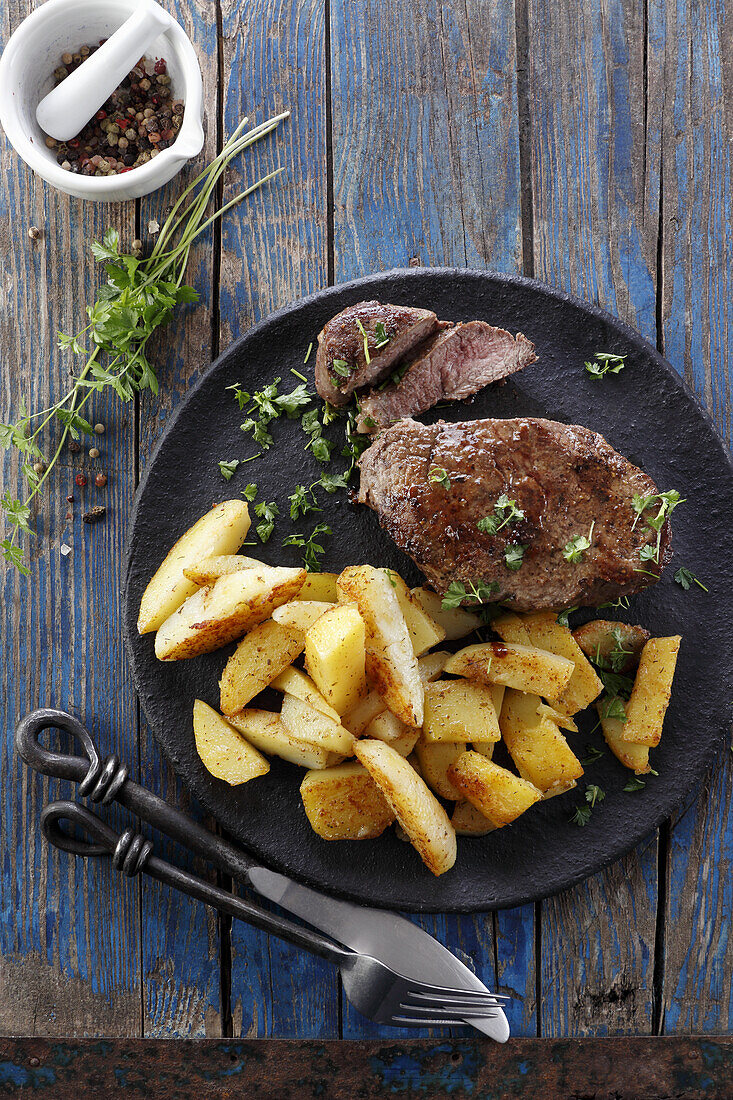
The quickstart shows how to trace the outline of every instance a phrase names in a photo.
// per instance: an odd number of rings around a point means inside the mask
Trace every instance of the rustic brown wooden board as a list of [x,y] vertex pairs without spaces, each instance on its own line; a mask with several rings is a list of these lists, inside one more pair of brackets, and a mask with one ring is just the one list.
[[[645,79],[645,26],[643,5],[632,0],[577,6],[546,0],[528,0],[528,90],[533,216],[534,275],[609,309],[655,342],[659,171],[658,116],[647,111]],[[541,1034],[649,1033],[653,1026],[653,982],[657,897],[657,843],[655,837],[617,864],[568,892],[541,904]],[[592,767],[583,779],[593,782]]]
[[243,1096],[250,1100],[371,1100],[393,1096],[406,1100],[449,1096],[454,1100],[581,1100],[729,1100],[733,1092],[733,1038],[620,1039],[564,1040],[518,1039],[505,1046],[474,1039],[431,1041],[374,1040],[361,1042],[186,1040],[175,1043],[147,1040],[49,1042],[39,1039],[0,1040],[0,1083],[9,1094],[53,1096],[55,1100],[78,1100],[78,1096],[122,1097],[126,1100],[234,1100]]

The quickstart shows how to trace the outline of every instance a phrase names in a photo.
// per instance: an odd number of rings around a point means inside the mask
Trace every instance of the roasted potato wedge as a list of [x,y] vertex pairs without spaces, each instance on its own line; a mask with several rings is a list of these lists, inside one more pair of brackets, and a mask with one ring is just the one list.
[[443,741],[448,742],[498,741],[501,737],[491,689],[487,685],[464,679],[447,681],[436,681],[425,686],[424,738],[429,742]]
[[374,688],[368,688],[367,693],[345,712],[342,718],[342,724],[355,736],[359,738],[371,721],[387,709],[384,701]]
[[439,677],[443,670],[447,661],[451,655],[449,651],[439,650],[426,654],[418,658],[418,672],[421,680],[424,685],[435,680]]
[[[605,620],[594,620],[572,631],[573,636],[585,655],[597,664],[608,662],[612,651],[617,655],[614,670],[622,674],[629,674],[637,665],[644,647],[650,636],[649,632],[640,626]],[[622,664],[620,659],[622,650],[628,651],[627,660]]]
[[194,701],[193,716],[193,728],[197,752],[207,770],[214,776],[233,786],[239,785],[269,772],[270,763],[220,715],[206,703],[198,699]]
[[234,554],[239,550],[246,537],[250,524],[247,504],[240,500],[229,500],[216,505],[177,540],[148,584],[141,600],[137,625],[138,633],[143,634],[157,630],[197,589],[196,583],[184,576],[184,570],[207,557]]
[[523,616],[512,612],[506,612],[492,621],[491,626],[503,641],[530,646],[533,642]]
[[158,629],[155,640],[155,653],[159,660],[175,660],[186,659],[210,652],[240,638],[250,629],[268,618],[277,606],[288,601],[300,587],[306,575],[305,570],[261,566],[218,578],[212,586],[198,589]]
[[302,600],[297,598],[275,609],[272,617],[276,621],[305,633],[325,612],[337,606],[336,603]]
[[571,716],[585,708],[603,692],[603,684],[569,629],[557,621],[554,613],[539,612],[523,615],[523,624],[529,634],[533,646],[567,659],[574,663],[573,672],[562,694],[557,700],[557,709]]
[[320,769],[330,766],[333,762],[334,754],[321,745],[310,744],[294,737],[281,723],[279,714],[254,708],[246,708],[231,719],[231,723],[244,737],[247,741],[262,752],[279,757],[291,763],[307,768]]
[[498,827],[509,824],[541,798],[541,792],[531,783],[515,775],[481,754],[467,750],[448,768],[448,778],[464,797],[469,801],[486,817]]
[[385,573],[393,586],[408,629],[415,656],[419,657],[446,638],[446,633],[443,627],[435,621],[423,607],[420,601],[414,597],[403,579],[394,571],[384,569]]
[[490,642],[466,647],[451,657],[445,665],[445,672],[485,683],[495,683],[518,690],[543,696],[553,703],[561,696],[573,673],[574,663],[566,658],[554,655],[535,647],[514,643]]
[[285,669],[277,678],[273,680],[270,686],[276,690],[295,696],[331,718],[337,722],[341,721],[338,712],[327,703],[310,678],[298,668],[291,667]]
[[407,724],[416,728],[422,725],[424,692],[406,621],[394,589],[385,573],[368,565],[346,568],[339,576],[338,585],[340,593],[357,602],[360,614],[366,626],[366,669],[369,679],[384,698],[390,710]]
[[531,783],[542,792],[566,786],[568,782],[577,780],[583,773],[583,768],[560,731],[556,722],[541,711],[542,701],[537,695],[528,695],[508,688],[504,697],[499,723],[503,740],[521,777]]
[[352,605],[335,606],[321,616],[306,633],[305,652],[306,669],[327,702],[341,715],[353,707],[366,690],[365,661],[365,625],[356,607]]
[[539,712],[549,718],[560,728],[576,733],[578,732],[578,728],[577,724],[572,717],[542,701],[538,707]]
[[214,583],[219,577],[239,572],[246,569],[259,567],[265,563],[256,559],[237,554],[228,554],[203,559],[195,564],[187,567],[183,570],[185,577],[199,586],[206,586]]
[[368,738],[384,741],[392,746],[401,756],[406,757],[412,752],[420,735],[420,731],[407,725],[386,709],[381,714],[377,715],[365,728],[363,735]]
[[452,814],[451,821],[457,835],[470,836],[483,836],[496,830],[497,826],[487,818],[469,801],[465,800],[456,803]]
[[[611,751],[623,765],[638,774],[645,774],[650,771],[649,754],[649,745],[624,742],[623,735],[625,722],[621,719],[607,716],[606,700],[601,700],[596,705],[604,738]],[[622,703],[625,711],[628,705]]]
[[255,627],[244,637],[226,663],[219,683],[220,691],[220,706],[223,713],[229,717],[241,710],[299,656],[304,646],[304,638],[300,631],[282,625],[272,620],[268,620]]
[[395,820],[395,813],[366,769],[357,761],[322,770],[307,772],[301,784],[300,791],[306,815],[314,831],[325,840],[360,840],[378,837]]
[[322,746],[331,751],[343,756],[353,756],[354,737],[340,723],[296,696],[284,694],[280,717],[281,723],[292,736],[300,741]]
[[308,601],[338,603],[337,586],[338,575],[331,572],[309,572],[304,585],[297,597]]
[[441,596],[429,588],[421,586],[411,590],[411,594],[419,602],[426,614],[444,630],[444,637],[448,640],[456,640],[462,638],[476,630],[483,624],[479,616],[462,608],[443,610]]
[[452,742],[429,742],[424,735],[419,738],[415,746],[415,754],[420,764],[420,769],[422,777],[429,787],[442,798],[455,801],[461,798],[460,792],[456,789],[447,776],[448,769],[467,747],[463,744]]
[[650,639],[643,648],[630,699],[626,707],[627,716],[622,735],[625,742],[655,747],[659,742],[662,734],[664,718],[670,700],[672,684],[681,640],[680,635],[671,637]]
[[[496,714],[500,716],[504,695],[506,690],[503,685],[493,684],[487,685],[492,696],[492,700]],[[489,740],[473,741],[473,750],[491,759],[493,755],[494,747],[496,742]]]
[[437,876],[449,870],[455,862],[457,850],[455,832],[445,811],[424,782],[408,762],[386,743],[374,740],[356,741],[355,752],[381,790],[394,811],[399,822],[426,865]]

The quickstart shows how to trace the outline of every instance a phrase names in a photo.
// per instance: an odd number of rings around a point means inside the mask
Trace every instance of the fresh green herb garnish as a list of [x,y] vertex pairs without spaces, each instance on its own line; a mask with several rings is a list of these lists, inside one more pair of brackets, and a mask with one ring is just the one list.
[[273,443],[273,438],[269,430],[270,423],[284,415],[290,420],[298,417],[302,408],[310,403],[313,395],[307,390],[307,386],[303,382],[288,394],[279,394],[278,388],[282,378],[278,378],[261,390],[250,394],[243,390],[236,384],[227,388],[232,390],[241,410],[250,414],[240,426],[242,431],[251,432],[256,443],[268,450]]
[[[620,627],[614,627],[611,632],[614,640],[614,646],[610,651],[607,659],[612,671],[617,673],[621,672],[628,662],[628,658],[633,655],[633,650],[625,648],[625,638],[623,632]],[[596,663],[601,663],[599,658]]]
[[324,464],[329,462],[334,445],[323,436],[323,426],[319,418],[319,408],[314,407],[303,414],[301,418],[301,426],[304,432],[310,436],[306,449],[310,449],[317,461]]
[[380,321],[375,324],[375,329],[374,333],[375,337],[375,350],[380,350],[388,343],[390,338],[387,333],[384,323]]
[[594,763],[605,755],[603,751],[598,749],[594,746],[587,744],[586,747],[587,752],[585,757],[580,762],[582,766],[586,767]]
[[575,812],[571,818],[572,822],[581,827],[587,825],[593,810],[597,804],[605,799],[605,791],[596,784],[588,784],[585,789],[585,793],[586,805],[581,805],[576,808]]
[[508,569],[515,572],[522,567],[524,555],[529,545],[512,544],[507,546],[504,553],[505,563]]
[[587,825],[592,813],[592,809],[590,805],[581,805],[577,806],[574,813],[570,818],[571,822],[581,827],[583,827]]
[[557,622],[561,625],[569,629],[570,628],[569,619],[570,614],[578,609],[576,606],[565,609],[557,614]]
[[397,583],[395,579],[394,580],[395,575],[394,571],[384,567],[383,571],[387,578],[393,588],[397,588]]
[[630,610],[630,600],[628,596],[622,596],[612,601],[609,601],[600,605],[599,610],[608,608],[618,610]]
[[295,490],[288,498],[290,505],[290,518],[294,520],[301,516],[313,511],[321,511],[313,492],[313,487],[308,487],[301,485],[297,485]]
[[524,511],[518,508],[515,500],[510,500],[506,494],[502,493],[497,500],[492,514],[481,519],[477,523],[478,529],[484,533],[495,535],[507,524],[522,521],[525,517]]
[[324,427],[328,427],[332,422],[340,418],[342,414],[342,410],[325,402],[323,407],[322,416],[322,422]]
[[316,526],[309,536],[304,536],[299,534],[288,536],[283,542],[283,546],[295,546],[303,548],[303,561],[308,572],[321,572],[321,565],[317,557],[326,553],[323,545],[316,540],[325,535],[332,535],[332,530],[328,525],[321,523]]
[[311,341],[308,346],[308,348],[303,362],[305,366],[306,365],[310,357],[313,347],[313,342]]
[[307,383],[307,378],[302,373],[298,371],[293,368],[290,368],[290,373],[301,380],[303,383]]
[[[101,242],[93,241],[91,247],[94,258],[104,263],[107,281],[88,310],[89,324],[74,336],[59,334],[59,345],[85,360],[60,400],[48,408],[30,415],[22,405],[17,422],[0,426],[0,445],[17,449],[23,458],[26,476],[34,461],[44,463],[43,473],[28,478],[31,488],[22,503],[6,491],[2,499],[2,510],[14,531],[0,543],[5,560],[27,573],[16,545],[21,532],[30,533],[28,506],[40,490],[60,457],[67,438],[87,429],[87,422],[80,413],[92,394],[112,390],[122,401],[130,401],[145,389],[158,393],[158,378],[147,356],[147,345],[153,333],[170,320],[177,306],[199,300],[196,291],[183,283],[191,248],[199,235],[207,230],[222,214],[282,171],[270,173],[212,213],[207,213],[208,202],[230,161],[246,148],[272,132],[288,114],[284,113],[243,134],[245,119],[210,164],[182,192],[161,228],[149,257],[142,259],[121,252],[118,231],[108,228]],[[64,425],[51,458],[47,461],[40,447],[42,431],[55,420]]]
[[605,791],[595,784],[587,784],[585,791],[585,798],[593,809],[597,803],[603,801],[606,796]]
[[601,702],[599,706],[599,711],[602,717],[608,719],[615,719],[622,722],[626,722],[627,718],[623,700],[617,696],[606,696]]
[[562,552],[563,557],[570,563],[577,563],[583,560],[584,553],[591,547],[595,520],[591,524],[588,535],[577,535],[570,539],[566,544]]
[[694,583],[707,593],[709,590],[691,571],[684,567],[680,567],[674,574],[674,580],[687,592]]
[[367,414],[362,417],[363,422],[367,428],[373,428],[377,427],[377,422],[372,417]]
[[485,602],[491,602],[491,597],[499,590],[498,582],[479,582],[477,586],[470,582],[468,590],[462,582],[452,581],[442,601],[442,606],[444,610],[459,608],[466,600],[470,604],[481,604]]
[[595,352],[595,361],[586,361],[584,365],[586,370],[591,376],[595,380],[602,378],[608,373],[618,374],[625,366],[626,355],[618,355],[614,353],[600,352]]
[[346,442],[341,452],[342,457],[348,458],[351,462],[343,474],[344,480],[348,482],[359,458],[363,452],[371,444],[371,438],[367,435],[360,433],[356,430],[356,415],[353,410],[349,410],[345,432]]
[[254,505],[255,514],[261,521],[256,527],[256,532],[262,543],[267,542],[273,533],[275,519],[279,514],[279,508],[275,502],[260,502]]
[[330,494],[335,493],[340,488],[347,489],[347,480],[343,474],[331,474],[324,472],[319,480],[316,484],[320,484],[325,491]]
[[629,677],[609,670],[597,664],[596,671],[603,684],[605,689],[609,696],[617,696],[628,701],[633,687],[633,679]]
[[356,323],[363,337],[363,345],[366,364],[369,365],[371,361],[368,345],[368,335],[359,317],[356,318]]
[[623,788],[623,791],[627,793],[633,793],[638,791],[644,789],[646,785],[646,781],[637,776],[633,776]]
[[347,361],[342,359],[334,359],[332,362],[331,367],[334,372],[341,377],[348,378],[352,372]]
[[242,494],[248,502],[252,502],[256,496],[258,488],[256,483],[249,483],[242,492]]
[[450,489],[450,478],[445,468],[438,466],[432,466],[429,471],[429,482],[439,484],[446,490]]
[[231,460],[229,461],[220,461],[218,464],[220,471],[225,480],[230,481],[240,464],[240,460]]

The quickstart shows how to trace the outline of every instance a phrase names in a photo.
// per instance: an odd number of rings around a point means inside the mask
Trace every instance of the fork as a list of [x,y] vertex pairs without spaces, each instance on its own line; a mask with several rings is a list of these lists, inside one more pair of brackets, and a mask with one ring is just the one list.
[[[130,877],[144,871],[152,877],[230,915],[273,933],[331,962],[339,968],[345,995],[359,1012],[379,1024],[403,1027],[463,1026],[467,1017],[478,1019],[495,1019],[497,1006],[505,999],[500,995],[436,985],[406,978],[372,956],[349,950],[317,932],[304,928],[223,890],[200,877],[154,855],[152,842],[130,828],[119,834],[92,812],[74,801],[56,801],[45,806],[41,813],[41,825],[47,840],[61,850],[84,857],[109,855],[116,869]],[[65,821],[87,834],[86,838],[70,832],[62,826]]]

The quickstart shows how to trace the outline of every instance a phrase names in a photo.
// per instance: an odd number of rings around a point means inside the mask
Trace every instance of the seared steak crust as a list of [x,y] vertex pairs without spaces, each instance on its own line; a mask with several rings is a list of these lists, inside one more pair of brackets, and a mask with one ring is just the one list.
[[[594,605],[637,592],[656,581],[671,555],[669,522],[662,528],[660,564],[639,559],[640,549],[657,538],[640,520],[634,528],[633,494],[655,494],[658,490],[651,478],[618,453],[600,435],[585,428],[537,418],[518,418],[424,425],[407,418],[384,430],[362,456],[359,500],[373,508],[391,537],[408,553],[440,594],[455,580],[467,585],[494,581],[497,587],[493,598],[519,610],[559,609],[579,605]],[[492,515],[500,494],[506,494],[526,514],[520,522],[506,524],[496,535],[484,533],[476,526],[481,518]],[[576,536],[588,534],[593,523],[592,544],[577,563],[569,562],[562,556],[565,545]],[[514,543],[526,546],[521,568],[513,573],[505,563],[505,550]],[[444,487],[442,475],[431,482],[429,474],[446,470],[451,485]]]
[[[347,404],[354,390],[374,383],[385,377],[399,358],[403,357],[438,327],[438,319],[433,311],[418,308],[383,304],[374,299],[349,306],[326,323],[319,335],[315,369],[316,387],[321,397],[333,405]],[[377,325],[383,325],[386,344],[378,337]],[[369,358],[368,363],[364,347],[364,332],[366,333]]]
[[536,361],[533,344],[521,333],[514,337],[507,331],[490,325],[483,321],[475,320],[450,326],[430,337],[416,348],[400,367],[404,372],[399,382],[372,391],[361,399],[358,427],[361,432],[373,432],[402,418],[423,412],[444,400],[458,400],[471,396],[490,383],[502,379]]

